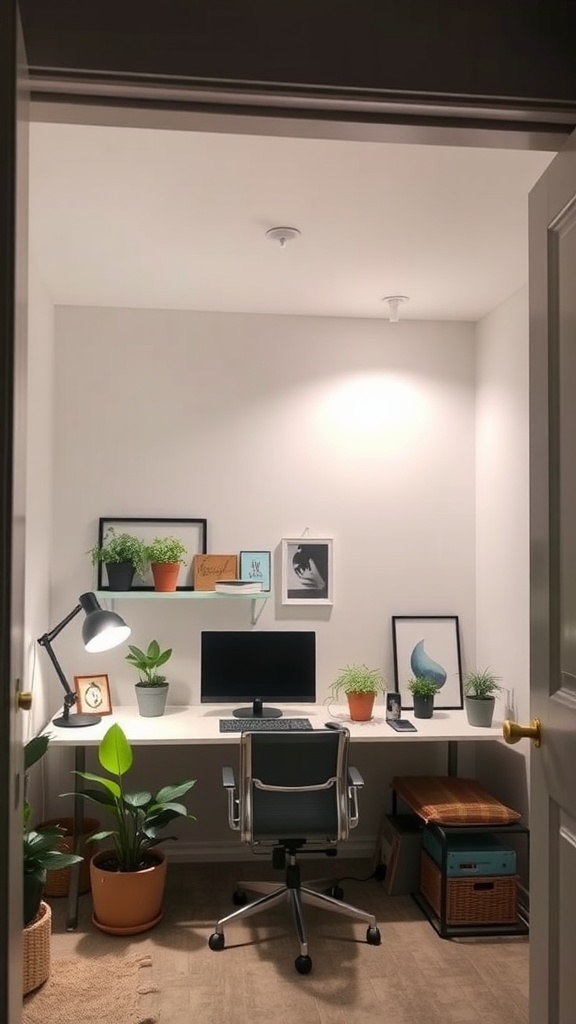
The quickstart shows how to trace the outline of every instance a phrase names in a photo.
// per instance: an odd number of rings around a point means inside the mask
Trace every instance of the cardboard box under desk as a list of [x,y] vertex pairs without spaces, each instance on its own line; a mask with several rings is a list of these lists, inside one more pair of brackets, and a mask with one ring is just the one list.
[[417,815],[409,814],[391,815],[383,814],[375,854],[376,864],[386,864],[386,873],[383,881],[385,892],[390,896],[411,894],[419,889],[420,881],[420,861],[422,842],[423,823]]

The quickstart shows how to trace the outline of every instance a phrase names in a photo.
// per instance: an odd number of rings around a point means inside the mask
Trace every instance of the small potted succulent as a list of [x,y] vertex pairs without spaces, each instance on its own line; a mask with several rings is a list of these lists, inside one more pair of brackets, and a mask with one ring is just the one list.
[[146,552],[144,542],[128,533],[116,533],[114,527],[109,527],[104,536],[101,545],[96,545],[88,552],[91,556],[93,566],[101,563],[105,565],[110,591],[126,591],[131,589],[134,575],[144,576],[147,566]]
[[407,684],[407,689],[412,693],[414,700],[414,718],[427,719],[433,717],[434,703],[434,698],[438,690],[438,688],[432,680],[422,676],[415,676]]
[[376,696],[385,692],[386,684],[382,674],[376,669],[369,668],[365,665],[352,664],[344,669],[330,687],[333,697],[337,698],[343,694],[347,696],[350,718],[354,721],[369,721],[372,717],[373,707]]
[[164,714],[169,686],[165,676],[159,673],[158,669],[168,661],[172,654],[172,649],[161,650],[158,643],[155,639],[150,642],[145,652],[136,646],[129,644],[129,653],[125,660],[139,672],[139,678],[135,688],[140,716],[145,717],[158,717]]
[[464,678],[465,706],[469,725],[480,727],[491,727],[495,705],[495,698],[501,689],[500,678],[492,673],[487,667],[486,669],[468,672]]
[[187,550],[185,544],[179,539],[173,536],[155,537],[145,549],[145,557],[150,566],[153,575],[155,590],[163,592],[170,592],[176,590],[181,565],[187,564]]
[[98,760],[107,775],[98,775],[92,772],[75,772],[91,786],[76,794],[95,803],[113,818],[112,828],[99,831],[90,837],[91,841],[111,840],[112,847],[95,853],[90,862],[94,922],[99,929],[110,934],[132,935],[153,927],[161,918],[167,866],[166,854],[157,848],[160,842],[177,837],[160,834],[176,818],[195,819],[180,799],[195,785],[195,779],[164,785],[155,795],[145,791],[127,791],[125,778],[133,763],[132,749],[121,727],[115,723],[107,731],[99,745]]

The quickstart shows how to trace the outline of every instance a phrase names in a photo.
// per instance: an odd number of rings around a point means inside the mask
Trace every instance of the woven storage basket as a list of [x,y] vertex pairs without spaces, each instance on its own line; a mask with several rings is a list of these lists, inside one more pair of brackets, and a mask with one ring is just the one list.
[[[446,925],[493,924],[515,924],[517,917],[517,889],[518,875],[502,876],[469,876],[465,878],[448,879],[446,889]],[[441,888],[441,870],[427,853],[421,852],[421,867],[420,890],[436,913],[440,918]]]
[[[79,894],[84,894],[90,890],[90,883],[89,860],[98,847],[93,844],[86,845],[86,837],[98,829],[100,824],[99,820],[92,818],[83,818],[83,831],[78,852],[84,859],[80,866]],[[49,897],[68,896],[70,882],[71,868],[64,868],[58,870],[48,871],[44,890],[44,894]],[[74,841],[73,833],[74,825],[73,818],[60,818],[42,822],[39,828],[59,825],[67,831],[58,844],[60,851],[67,853],[73,853]]]
[[51,909],[47,903],[41,902],[39,910],[32,923],[23,929],[23,995],[26,995],[36,989],[48,979],[50,972],[51,913]]

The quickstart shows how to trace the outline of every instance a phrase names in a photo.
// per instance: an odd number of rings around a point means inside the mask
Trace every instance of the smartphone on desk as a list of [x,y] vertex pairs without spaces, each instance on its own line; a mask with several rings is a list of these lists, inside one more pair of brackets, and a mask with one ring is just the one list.
[[401,732],[417,732],[417,728],[409,720],[400,718],[400,719],[391,720],[387,720],[387,724],[396,731]]

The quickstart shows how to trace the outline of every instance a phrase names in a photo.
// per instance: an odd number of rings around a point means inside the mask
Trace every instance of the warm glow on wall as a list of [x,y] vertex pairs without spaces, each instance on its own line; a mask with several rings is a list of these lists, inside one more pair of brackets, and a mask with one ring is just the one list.
[[417,384],[413,378],[389,372],[355,376],[337,384],[326,393],[318,414],[322,430],[340,450],[343,455],[347,453],[357,458],[396,458],[404,455],[415,439],[421,437],[422,423],[427,411],[428,403],[425,390]]

